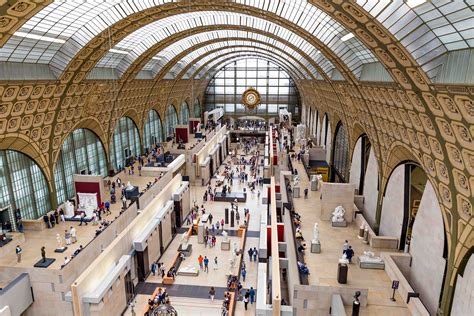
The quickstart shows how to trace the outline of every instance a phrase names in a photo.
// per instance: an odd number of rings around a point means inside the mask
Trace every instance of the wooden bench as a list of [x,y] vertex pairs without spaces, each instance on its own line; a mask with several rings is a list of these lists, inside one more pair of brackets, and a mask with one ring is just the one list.
[[166,274],[163,278],[163,282],[161,283],[165,284],[170,285],[174,283],[174,280],[172,276],[168,276],[168,272],[174,267],[177,273],[182,260],[180,257],[180,252],[177,252],[172,261],[168,269]]
[[[157,287],[151,296],[151,299],[154,300],[154,298],[158,295],[160,288],[163,292],[164,289],[159,287]],[[146,305],[146,306],[143,313],[144,316],[149,315],[148,313],[150,312],[150,308],[151,308],[147,300]]]

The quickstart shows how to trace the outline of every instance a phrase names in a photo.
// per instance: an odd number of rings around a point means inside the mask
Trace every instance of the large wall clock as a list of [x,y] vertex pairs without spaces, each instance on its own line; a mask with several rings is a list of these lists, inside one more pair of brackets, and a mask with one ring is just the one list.
[[242,102],[249,110],[253,110],[260,104],[261,100],[259,92],[255,89],[253,88],[249,88],[243,93],[242,98]]

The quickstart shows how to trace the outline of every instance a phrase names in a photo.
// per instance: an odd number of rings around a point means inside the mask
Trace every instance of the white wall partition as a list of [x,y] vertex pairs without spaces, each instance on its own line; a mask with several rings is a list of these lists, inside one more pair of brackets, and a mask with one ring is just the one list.
[[377,201],[379,190],[379,182],[378,178],[379,174],[379,170],[377,160],[373,150],[371,147],[364,180],[363,194],[364,198],[364,217],[372,227],[375,223],[376,214],[377,206]]
[[392,173],[388,181],[382,206],[380,229],[379,234],[383,236],[391,236],[400,238],[401,231],[403,223],[404,211],[404,207],[403,203],[404,199],[404,191],[405,179],[404,178],[405,166],[400,164]]
[[432,315],[436,315],[442,285],[445,266],[445,259],[443,258],[444,240],[444,228],[441,210],[434,190],[430,182],[428,181],[422,196],[417,214],[415,219],[411,241],[410,252],[412,258],[410,276],[410,282],[412,286],[420,295],[422,301]]

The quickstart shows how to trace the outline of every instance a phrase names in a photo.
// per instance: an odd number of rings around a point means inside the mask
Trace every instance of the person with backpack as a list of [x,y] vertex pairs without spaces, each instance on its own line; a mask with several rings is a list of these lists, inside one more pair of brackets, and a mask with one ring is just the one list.
[[353,262],[351,261],[353,256],[354,256],[354,252],[351,246],[349,246],[345,253],[347,258],[350,264],[351,263]]

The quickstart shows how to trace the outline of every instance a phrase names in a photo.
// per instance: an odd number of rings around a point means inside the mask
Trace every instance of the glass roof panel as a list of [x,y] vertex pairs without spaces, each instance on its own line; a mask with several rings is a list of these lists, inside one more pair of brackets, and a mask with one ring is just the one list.
[[361,6],[386,27],[407,49],[433,80],[442,64],[438,61],[449,51],[474,47],[474,16],[473,12],[474,4],[473,0],[437,1],[426,1],[411,8],[406,1],[368,0],[356,0]]
[[[274,50],[276,54],[287,57],[288,55],[283,53],[283,51],[296,58],[299,61],[310,69],[315,76],[317,71],[310,63],[307,59],[287,45],[256,33],[247,32],[235,30],[226,30],[224,37],[220,36],[222,31],[216,31],[201,33],[179,41],[169,46],[163,51],[153,58],[144,66],[143,70],[153,70],[153,75],[155,75],[173,58],[185,50],[195,45],[203,43],[210,40],[222,38],[223,40],[219,42],[221,47],[232,45],[253,45],[252,39],[253,40],[266,43],[280,48],[282,51]],[[199,48],[181,60],[183,65],[191,62],[197,57],[212,49],[216,49],[216,45]],[[226,40],[226,38],[231,39],[239,38],[241,42],[237,42],[234,40]],[[268,49],[273,50],[271,47]],[[258,46],[262,46],[260,43]]]
[[[0,61],[32,62],[41,63],[49,63],[59,71],[64,69],[66,65],[78,51],[82,47],[108,26],[135,12],[172,1],[168,0],[138,0],[130,1],[110,0],[106,1],[100,0],[77,1],[69,0],[56,0],[28,20],[18,31],[27,34],[45,36],[66,41],[64,44],[46,43],[42,40],[32,40],[14,35],[0,50]],[[61,57],[55,62],[51,61],[57,53]]]
[[[239,48],[231,47],[222,49],[216,52],[211,53],[200,60],[199,66],[194,65],[183,74],[183,78],[188,78],[199,69],[208,62],[222,55],[226,55],[227,58],[236,53],[242,52],[249,53],[255,53],[257,52],[266,56],[271,56],[273,60],[277,60],[281,64],[286,65],[286,69],[291,69],[293,74],[297,74],[297,78],[304,78],[311,79],[310,75],[305,72],[305,70],[298,67],[287,58],[272,54],[272,53],[267,51],[263,48],[259,47],[252,47],[240,47]],[[179,75],[183,69],[174,67],[168,72],[167,77],[171,77],[174,78]],[[209,69],[210,65],[208,65],[202,69],[204,70]]]
[[219,57],[211,62],[210,62],[208,66],[199,71],[199,73],[194,73],[195,79],[201,79],[205,76],[208,80],[212,77],[224,67],[228,64],[234,61],[252,57],[252,58],[256,57],[261,58],[264,60],[268,60],[281,67],[290,74],[296,79],[298,78],[292,70],[285,64],[277,60],[270,56],[257,52],[253,53],[243,52],[237,52],[230,55],[226,55]]
[[[61,45],[54,43],[41,44],[42,40],[31,40],[15,36],[0,50],[0,61],[21,61],[34,57],[37,63],[48,63],[58,72],[64,69],[67,64],[80,49],[95,36],[112,24],[135,12],[165,3],[175,1],[167,0],[136,0],[132,1],[118,0],[103,1],[97,0],[82,1],[64,0],[57,1],[51,4],[31,18],[19,31],[31,34],[56,38],[66,42]],[[371,62],[376,58],[370,54],[351,54],[347,52],[357,49],[365,50],[363,45],[355,39],[351,47],[340,41],[345,32],[344,27],[335,21],[328,15],[305,0],[234,0],[234,2],[243,4],[274,13],[300,26],[318,38],[330,49],[334,49],[334,45],[339,45],[338,52],[344,63],[353,65],[353,71],[357,71],[360,63]],[[162,33],[169,35],[181,30],[191,28],[221,19],[236,25],[246,25],[266,30],[282,37],[290,38],[291,42],[305,49],[310,49],[311,45],[288,30],[265,20],[242,14],[225,12],[210,12],[190,12],[186,22],[179,15],[167,18],[165,23],[155,30],[167,29]],[[155,39],[142,34],[143,41],[121,42],[124,49],[132,49],[140,53],[140,48],[134,47],[138,43],[146,47],[151,44],[146,41]],[[358,58],[357,62],[346,60],[349,56],[353,59]],[[323,65],[324,70],[328,73],[331,69]],[[110,61],[111,65],[119,63]]]
[[[178,74],[189,65],[193,63],[193,67],[197,69],[201,67],[204,63],[208,61],[205,57],[199,60],[194,64],[194,60],[207,53],[218,49],[222,50],[227,47],[238,46],[258,47],[259,48],[266,49],[280,56],[284,59],[293,59],[293,58],[309,69],[314,76],[317,77],[317,70],[305,59],[299,54],[286,46],[281,44],[282,47],[278,47],[284,51],[284,52],[277,50],[273,50],[273,48],[265,44],[258,43],[245,40],[235,40],[231,41],[219,42],[195,50],[188,54],[173,66],[170,72]],[[154,72],[154,76],[161,68],[155,71]],[[213,54],[209,55],[213,57]]]
[[[263,31],[269,31],[275,35],[280,37],[298,47],[309,55],[317,50],[305,40],[299,36],[273,23],[262,19],[230,12],[205,12],[195,12],[177,15],[154,22],[130,34],[113,48],[119,50],[129,53],[129,56],[114,56],[120,59],[120,62],[112,61],[112,56],[106,56],[99,62],[98,67],[110,67],[114,65],[120,64],[119,71],[123,72],[130,64],[134,60],[154,45],[161,42],[173,33],[185,31],[190,28],[205,25],[234,25],[237,27],[240,25],[247,25]],[[334,67],[321,53],[317,61],[326,73],[330,73]],[[220,38],[228,37],[229,30],[220,30],[215,32],[216,36]],[[191,35],[183,41],[195,41],[199,35]],[[165,61],[169,56],[163,55],[161,51],[158,57]],[[273,39],[260,35],[260,39],[265,39],[265,41],[272,41]],[[170,53],[175,53],[175,50],[167,49]],[[191,44],[184,44],[187,48]],[[252,34],[244,32],[243,34]]]

